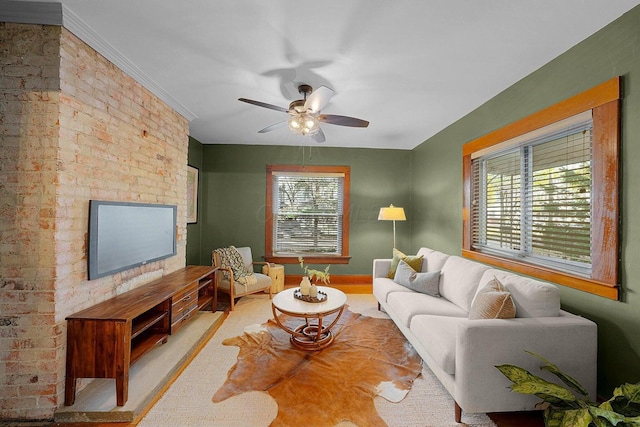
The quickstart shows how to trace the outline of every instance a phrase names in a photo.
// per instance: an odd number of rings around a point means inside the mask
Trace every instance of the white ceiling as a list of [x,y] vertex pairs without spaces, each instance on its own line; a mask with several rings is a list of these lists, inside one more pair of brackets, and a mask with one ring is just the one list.
[[341,0],[308,1],[302,0],[62,0],[66,13],[96,36],[93,48],[131,62],[142,80],[152,85],[160,96],[172,101],[190,121],[191,135],[203,143],[315,145],[309,138],[292,135],[286,127],[262,135],[256,131],[289,117],[284,113],[238,102],[240,96],[284,107],[299,97],[297,83],[328,86],[337,93],[322,113],[352,116],[370,121],[368,129],[322,124],[327,140],[322,146],[411,149],[639,4],[640,0]]

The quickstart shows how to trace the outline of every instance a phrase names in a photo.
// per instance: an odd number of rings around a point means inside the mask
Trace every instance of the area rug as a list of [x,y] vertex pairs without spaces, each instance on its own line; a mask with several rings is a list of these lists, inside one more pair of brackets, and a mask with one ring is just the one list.
[[[269,426],[274,427],[312,425],[319,427],[332,427],[345,420],[360,426],[387,426],[378,414],[374,404],[374,398],[379,395],[392,402],[399,402],[405,397],[415,379],[422,370],[421,359],[394,324],[386,319],[374,318],[354,313],[346,307],[333,330],[334,342],[320,351],[307,351],[296,348],[290,343],[290,335],[281,329],[273,319],[247,331],[243,335],[224,340],[222,345],[234,345],[240,348],[237,363],[229,372],[227,381],[214,395],[212,401],[218,402],[247,391],[264,391],[274,398],[278,406],[277,416]],[[281,315],[279,320],[290,329],[295,329],[303,320]]]
[[[268,427],[278,416],[278,404],[267,392],[249,391],[228,398],[218,403],[212,402],[212,397],[226,382],[230,369],[235,365],[239,352],[239,347],[221,345],[227,339],[243,335],[247,326],[261,324],[272,317],[270,300],[267,295],[254,294],[242,298],[221,327],[202,350],[139,423],[137,427]],[[382,397],[374,397],[374,404],[378,414],[389,427],[495,427],[494,423],[484,414],[462,414],[462,425],[454,422],[454,403],[452,398],[429,369],[424,366],[405,398],[396,404]],[[377,310],[377,303],[372,295],[359,295],[349,294],[347,302],[351,311],[375,318],[388,319],[386,314]],[[366,424],[357,425],[348,421],[342,421],[334,427],[366,427]],[[295,427],[313,427],[314,423],[310,422]]]

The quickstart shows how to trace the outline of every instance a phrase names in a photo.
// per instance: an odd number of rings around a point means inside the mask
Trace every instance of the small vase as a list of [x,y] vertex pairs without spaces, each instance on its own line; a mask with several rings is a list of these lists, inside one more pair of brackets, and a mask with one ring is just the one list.
[[307,296],[309,295],[310,291],[311,284],[309,280],[308,276],[303,276],[302,280],[300,284],[300,291],[302,295]]
[[313,283],[310,287],[309,292],[310,297],[315,298],[317,298],[318,292],[317,286],[314,284]]

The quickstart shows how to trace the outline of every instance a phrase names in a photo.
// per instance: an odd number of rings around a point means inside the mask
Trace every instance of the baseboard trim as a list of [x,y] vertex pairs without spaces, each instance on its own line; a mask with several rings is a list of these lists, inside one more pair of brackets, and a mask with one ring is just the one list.
[[[348,294],[372,294],[372,275],[331,275],[330,277],[330,282],[328,286],[338,289]],[[285,277],[284,284],[286,288],[298,287],[303,275],[286,275]]]

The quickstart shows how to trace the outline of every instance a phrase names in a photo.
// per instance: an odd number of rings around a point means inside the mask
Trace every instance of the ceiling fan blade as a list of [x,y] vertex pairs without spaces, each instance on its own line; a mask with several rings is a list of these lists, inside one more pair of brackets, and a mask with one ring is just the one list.
[[326,106],[334,95],[334,91],[329,88],[325,86],[322,86],[317,89],[313,90],[306,100],[304,107],[309,110],[311,110],[316,113]]
[[244,102],[258,106],[278,111],[284,112],[288,112],[288,108],[281,107],[274,105],[258,101],[248,99],[244,98],[240,98],[237,100]]
[[323,129],[318,129],[318,132],[312,135],[311,134],[311,138],[316,142],[319,143],[325,142],[326,140],[324,133],[322,130]]
[[284,120],[286,121],[279,122],[266,127],[258,131],[258,133],[264,133],[272,131],[280,128],[283,127],[288,124],[288,121]]
[[322,114],[318,116],[318,120],[325,123],[344,126],[357,127],[368,127],[369,123],[368,121],[356,118],[346,116],[336,115],[328,115]]

